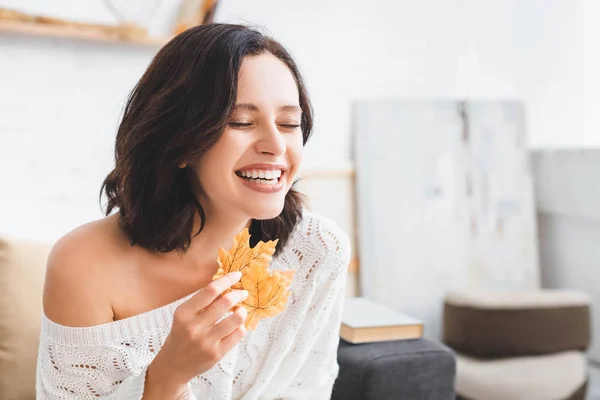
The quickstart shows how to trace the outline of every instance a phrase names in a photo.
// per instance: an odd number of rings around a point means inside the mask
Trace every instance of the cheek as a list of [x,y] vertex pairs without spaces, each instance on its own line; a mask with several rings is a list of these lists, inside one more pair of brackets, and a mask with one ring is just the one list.
[[203,168],[202,176],[208,176],[210,171],[210,176],[221,175],[232,169],[239,151],[238,148],[237,143],[231,135],[226,130],[213,147],[205,153],[200,161],[200,167]]
[[206,153],[202,157],[197,165],[196,171],[201,184],[207,192],[215,193],[225,186],[226,182],[234,178],[234,170],[240,158],[248,146],[240,137],[226,129],[215,145]]
[[201,190],[209,200],[219,202],[230,195],[232,180],[234,177],[232,172],[231,176],[226,176],[230,169],[223,158],[219,157],[206,157],[197,166],[196,173]]
[[201,160],[197,164],[195,169],[199,183],[205,191],[213,193],[216,183],[223,180],[223,175],[226,169],[225,164],[226,160],[222,156],[220,157],[218,151],[214,152],[211,150],[217,150],[213,148],[203,156]]
[[303,138],[301,134],[292,136],[289,141],[287,146],[287,150],[289,154],[290,160],[297,168],[299,166],[296,164],[300,164],[303,158],[304,151]]

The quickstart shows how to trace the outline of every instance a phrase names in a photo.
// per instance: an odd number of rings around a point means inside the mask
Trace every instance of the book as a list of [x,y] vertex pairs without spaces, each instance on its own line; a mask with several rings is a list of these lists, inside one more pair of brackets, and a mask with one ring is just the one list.
[[396,311],[363,297],[354,297],[345,299],[342,318],[342,323],[340,329],[340,337],[347,342],[356,344],[361,343],[400,340],[417,339],[423,336],[424,326],[422,322],[417,319]]

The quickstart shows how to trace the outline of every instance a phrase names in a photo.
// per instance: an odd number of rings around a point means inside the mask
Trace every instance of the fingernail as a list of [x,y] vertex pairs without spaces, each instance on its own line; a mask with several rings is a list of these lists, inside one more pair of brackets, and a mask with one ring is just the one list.
[[231,275],[233,279],[237,280],[241,279],[242,275],[243,274],[239,271],[234,271],[236,272],[232,272]]
[[241,294],[243,297],[247,297],[249,296],[249,292],[247,290],[243,290],[242,289]]

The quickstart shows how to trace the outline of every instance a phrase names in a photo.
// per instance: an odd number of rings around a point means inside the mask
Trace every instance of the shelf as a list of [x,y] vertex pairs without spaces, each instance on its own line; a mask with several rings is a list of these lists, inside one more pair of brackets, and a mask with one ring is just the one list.
[[10,33],[33,36],[39,36],[103,42],[128,43],[149,46],[155,46],[159,47],[165,44],[169,39],[163,38],[136,37],[132,35],[128,35],[124,29],[117,26],[94,24],[51,24],[36,22],[9,20],[0,20],[0,33]]

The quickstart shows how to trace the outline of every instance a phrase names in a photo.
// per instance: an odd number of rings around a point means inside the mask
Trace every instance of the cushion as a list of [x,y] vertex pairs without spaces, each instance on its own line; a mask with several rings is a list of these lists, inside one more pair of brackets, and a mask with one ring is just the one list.
[[42,309],[42,295],[46,261],[51,245],[24,241],[20,241],[0,238],[0,391],[2,400],[35,400],[35,376]]
[[497,400],[516,399],[539,400],[584,400],[587,386],[587,365],[584,352],[570,351],[547,355],[487,360],[475,359],[457,353],[457,368],[456,391],[460,398],[471,400]]
[[331,400],[431,399],[454,399],[455,362],[454,353],[443,344],[424,338],[416,340],[404,340],[357,344],[351,344],[341,339],[338,349],[339,374],[334,384]]
[[480,358],[508,357],[546,354],[571,350],[584,350],[589,346],[591,338],[590,299],[586,294],[577,291],[559,290],[538,290],[518,293],[472,292],[452,292],[446,298],[444,307],[443,326],[443,341],[452,348],[461,353]]

